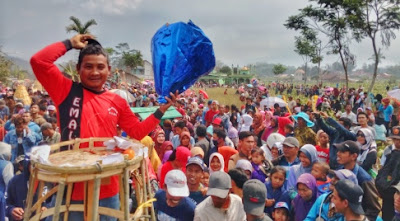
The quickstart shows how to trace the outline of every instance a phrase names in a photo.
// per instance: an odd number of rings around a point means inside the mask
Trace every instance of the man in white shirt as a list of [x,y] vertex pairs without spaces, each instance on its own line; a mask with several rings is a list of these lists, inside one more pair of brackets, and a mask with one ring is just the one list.
[[195,210],[195,214],[194,221],[224,221],[233,220],[242,221],[246,220],[246,214],[240,197],[234,194],[230,194],[230,189],[232,188],[230,176],[224,172],[219,171],[213,173],[210,175],[208,191],[207,192],[208,197],[197,206]]
[[357,116],[352,112],[352,108],[351,104],[346,104],[345,108],[345,112],[341,114],[340,118],[341,117],[344,117],[349,119],[351,120],[353,125],[357,124]]

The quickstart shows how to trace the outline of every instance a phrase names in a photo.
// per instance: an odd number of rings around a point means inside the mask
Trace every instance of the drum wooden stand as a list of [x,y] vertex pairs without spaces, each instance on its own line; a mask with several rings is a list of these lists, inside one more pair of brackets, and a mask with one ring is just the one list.
[[[60,218],[60,214],[63,214],[63,220],[68,221],[68,216],[70,211],[76,211],[83,212],[85,221],[98,221],[100,214],[115,217],[123,221],[134,220],[155,220],[154,206],[151,204],[150,208],[141,207],[133,214],[129,214],[129,178],[132,171],[134,175],[137,200],[139,206],[149,200],[153,195],[147,177],[147,169],[146,160],[141,156],[137,156],[133,159],[118,163],[103,165],[99,163],[95,165],[80,167],[58,167],[40,163],[35,161],[31,161],[29,186],[24,217],[24,221],[37,221],[49,216],[53,216],[53,221],[58,221]],[[99,207],[99,198],[101,179],[110,177],[115,175],[119,175],[119,181],[120,210],[103,207]],[[113,138],[88,138],[86,139],[77,139],[59,143],[51,146],[51,152],[57,152],[61,147],[71,145],[73,150],[78,150],[81,143],[88,143],[89,149],[93,148],[97,150],[105,149],[105,147],[94,147],[94,142],[102,142]],[[85,190],[83,204],[71,204],[71,198],[73,186],[77,182],[84,182]],[[56,194],[55,206],[41,212],[41,206],[43,201]],[[50,190],[44,195],[42,194],[45,182],[56,183],[55,187]],[[33,202],[35,192],[39,193],[36,202]],[[32,188],[37,186],[37,191]],[[62,203],[65,199],[65,204]],[[33,212],[36,215],[32,216]]]

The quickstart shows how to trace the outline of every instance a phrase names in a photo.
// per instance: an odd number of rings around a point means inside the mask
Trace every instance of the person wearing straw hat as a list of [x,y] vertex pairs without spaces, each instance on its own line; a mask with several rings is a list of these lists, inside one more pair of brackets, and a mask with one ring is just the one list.
[[296,115],[293,116],[293,119],[297,122],[297,126],[294,130],[295,137],[297,138],[301,146],[308,144],[316,145],[316,136],[315,132],[310,128],[314,126],[314,123],[310,120],[308,115],[303,112],[301,112]]

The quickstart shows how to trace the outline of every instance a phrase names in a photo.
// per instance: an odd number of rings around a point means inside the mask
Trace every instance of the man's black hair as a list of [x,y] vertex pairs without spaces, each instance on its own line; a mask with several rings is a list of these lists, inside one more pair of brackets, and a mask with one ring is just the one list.
[[339,121],[343,121],[343,126],[346,128],[350,128],[352,126],[352,122],[349,118],[343,117],[342,116],[339,120]]
[[362,111],[357,114],[357,119],[359,115],[363,115],[366,116],[367,119],[369,119],[369,116],[366,114],[368,113],[366,113]]
[[38,105],[40,111],[46,111],[47,109],[47,107],[45,105],[41,104]]
[[249,131],[243,131],[239,133],[239,140],[242,140],[248,137],[253,136],[253,133]]
[[213,133],[217,135],[218,138],[221,138],[225,140],[226,136],[226,134],[224,130],[223,129],[215,128],[213,131]]
[[84,56],[89,55],[101,55],[105,56],[107,60],[107,64],[109,64],[109,59],[108,55],[105,50],[100,46],[102,45],[96,44],[89,44],[80,51],[77,66],[79,70]]
[[246,174],[243,169],[239,168],[235,168],[228,171],[228,173],[231,178],[235,183],[238,188],[242,189],[244,184],[248,179]]
[[175,123],[174,127],[178,127],[182,129],[185,127],[186,127],[186,123],[184,121],[180,120],[179,121]]
[[274,109],[279,108],[279,104],[277,103],[274,104]]
[[206,127],[203,125],[199,125],[196,130],[196,135],[199,137],[206,137]]

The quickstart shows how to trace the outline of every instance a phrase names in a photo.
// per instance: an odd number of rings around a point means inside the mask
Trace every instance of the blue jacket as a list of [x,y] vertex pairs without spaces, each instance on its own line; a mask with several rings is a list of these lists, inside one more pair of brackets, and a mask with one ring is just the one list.
[[[29,130],[29,131],[24,138],[23,136],[22,145],[24,150],[24,154],[30,152],[32,147],[36,146],[41,140],[41,138],[38,134],[31,130]],[[18,137],[16,133],[16,129],[9,131],[4,138],[3,142],[10,144],[12,147],[11,154],[12,152],[11,161],[12,162],[16,159],[18,152]]]
[[[31,122],[28,123],[28,125],[29,129],[41,135],[41,130],[39,126],[35,123],[31,121]],[[5,130],[8,131],[15,129],[15,125],[10,121],[12,120],[8,120],[4,125]]]
[[342,214],[336,213],[335,213],[333,217],[328,218],[328,216],[330,201],[331,192],[329,192],[319,196],[310,210],[307,216],[304,221],[315,221],[320,215],[323,220],[328,221],[344,221],[344,218]]
[[4,181],[2,174],[3,176],[3,172],[7,165],[11,164],[11,162],[4,160],[0,160],[0,175],[1,173],[0,180],[0,191],[1,193],[5,193],[7,184],[5,180]]
[[337,150],[334,144],[340,143],[349,140],[356,141],[356,137],[354,133],[351,132],[345,128],[340,124],[332,118],[328,117],[325,122],[321,117],[317,121],[318,126],[326,133],[327,133],[330,138],[329,159],[330,168],[333,169],[337,169],[339,165],[337,163]]
[[[266,181],[265,184],[267,191],[267,199],[275,199],[275,203],[280,202],[286,202],[289,206],[291,205],[290,201],[291,201],[284,184],[280,189],[276,190],[274,190],[272,186],[271,181]],[[272,207],[265,207],[264,211],[266,214],[267,212],[269,216],[272,217],[272,213],[274,208],[274,206],[270,206]]]
[[15,207],[19,207],[24,208],[24,201],[26,200],[28,188],[27,185],[27,180],[24,173],[23,173],[13,177],[10,181],[7,189],[6,210],[6,215],[10,220],[14,220],[12,218],[12,211]]

